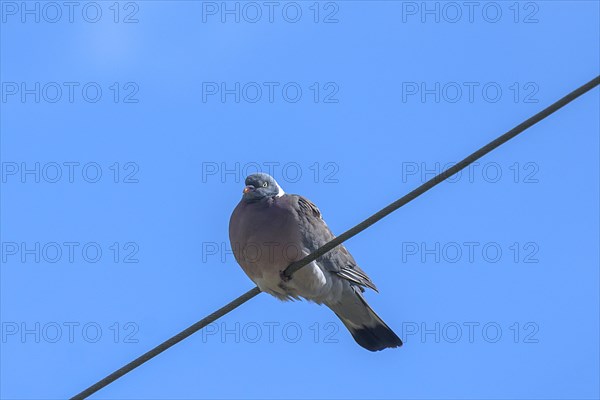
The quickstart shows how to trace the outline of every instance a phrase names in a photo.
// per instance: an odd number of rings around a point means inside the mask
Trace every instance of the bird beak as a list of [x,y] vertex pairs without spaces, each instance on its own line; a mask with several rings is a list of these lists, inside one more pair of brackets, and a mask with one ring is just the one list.
[[245,194],[255,189],[254,186],[250,185],[246,186],[243,190],[243,194]]

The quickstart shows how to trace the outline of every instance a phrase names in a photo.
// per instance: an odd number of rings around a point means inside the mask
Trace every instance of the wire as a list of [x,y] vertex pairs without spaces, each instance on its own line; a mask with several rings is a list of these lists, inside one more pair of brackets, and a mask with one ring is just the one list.
[[[408,203],[477,160],[516,136],[600,84],[600,75],[589,82],[578,88],[543,110],[473,153],[458,163],[437,175],[409,193],[381,210],[357,225],[335,238],[304,258],[289,265],[283,273],[286,278],[291,278],[294,273],[304,266],[310,263],[350,238],[356,235],[404,205]],[[167,340],[86,389],[73,397],[72,400],[84,399],[176,344],[233,310],[260,293],[260,289],[255,287],[226,305]]]
[[286,278],[291,278],[292,274],[304,266],[310,263],[350,238],[356,235],[393,212],[429,190],[446,179],[457,173],[472,163],[513,138],[527,129],[593,88],[600,83],[600,75],[594,79],[577,89],[567,95],[543,110],[473,153],[461,161],[437,175],[412,191],[365,220],[319,248],[314,252],[299,260],[289,265],[283,273]]
[[185,339],[214,321],[261,293],[259,288],[255,287],[201,320],[192,325],[134,360],[104,378],[73,397],[72,400],[79,399],[84,399],[113,382],[124,375],[181,341]]

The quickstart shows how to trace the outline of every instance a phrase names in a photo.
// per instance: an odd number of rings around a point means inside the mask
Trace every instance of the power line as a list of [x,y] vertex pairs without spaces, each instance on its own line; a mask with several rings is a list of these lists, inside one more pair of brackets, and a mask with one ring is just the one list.
[[71,400],[84,399],[113,382],[124,375],[181,341],[218,319],[257,295],[261,292],[259,288],[255,287],[201,320],[192,325],[134,360],[104,378],[73,397]]
[[[310,263],[350,238],[356,235],[393,212],[416,198],[477,160],[516,136],[600,84],[600,75],[589,82],[578,88],[543,110],[473,153],[458,163],[437,175],[398,200],[392,203],[357,225],[335,238],[304,258],[289,265],[282,274],[287,278],[291,278],[294,273],[304,266]],[[260,289],[255,287],[226,305],[124,366],[73,397],[72,400],[84,399],[176,344],[228,313],[260,293]]]
[[407,194],[365,220],[319,248],[314,252],[295,262],[289,265],[283,273],[285,277],[290,278],[294,272],[315,260],[350,238],[361,232],[372,225],[429,190],[446,179],[457,173],[469,165],[537,123],[596,86],[600,83],[600,75],[594,79],[577,89],[567,95],[543,110],[473,153],[458,163],[442,172]]

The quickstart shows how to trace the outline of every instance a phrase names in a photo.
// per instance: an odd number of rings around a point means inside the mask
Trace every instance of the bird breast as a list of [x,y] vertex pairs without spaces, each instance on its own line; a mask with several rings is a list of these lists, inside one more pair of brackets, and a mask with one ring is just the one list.
[[296,273],[291,281],[283,282],[280,274],[289,264],[302,258],[309,253],[303,245],[297,219],[293,208],[279,205],[277,199],[269,202],[246,203],[242,201],[235,209],[230,222],[230,239],[233,252],[236,259],[246,274],[263,290],[283,299],[300,296],[310,298],[320,294],[328,282],[322,270],[313,262]]

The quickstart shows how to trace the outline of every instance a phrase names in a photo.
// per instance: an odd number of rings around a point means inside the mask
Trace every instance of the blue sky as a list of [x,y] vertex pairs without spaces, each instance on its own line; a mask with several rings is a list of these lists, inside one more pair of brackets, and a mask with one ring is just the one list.
[[[194,1],[78,2],[71,7],[59,3],[3,1],[0,33],[2,190],[1,195],[1,398],[44,399],[69,397],[253,287],[230,254],[227,231],[229,216],[240,198],[245,174],[259,170],[271,172],[287,192],[305,195],[318,205],[332,231],[340,233],[595,76],[600,68],[599,4],[595,1],[461,2],[340,1],[336,2],[206,2]],[[263,294],[94,395],[98,399],[303,398],[599,398],[599,90],[595,89],[454,177],[348,242],[347,247],[381,291],[367,294],[367,301],[405,341],[403,348],[371,353],[359,347],[329,309],[304,302],[283,303]]]

